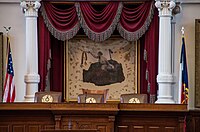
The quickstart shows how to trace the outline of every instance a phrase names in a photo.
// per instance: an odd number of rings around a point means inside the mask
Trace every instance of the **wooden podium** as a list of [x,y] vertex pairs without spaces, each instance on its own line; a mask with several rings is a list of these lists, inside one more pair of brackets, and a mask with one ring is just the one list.
[[184,118],[188,112],[186,105],[175,105],[141,104],[114,104],[110,103],[106,104],[88,104],[66,103],[9,103],[11,104],[4,103],[0,103],[0,132],[73,132],[77,131],[84,132],[92,132],[96,131],[103,132],[131,132],[135,131],[140,132],[162,132],[166,131],[171,132],[184,132]]

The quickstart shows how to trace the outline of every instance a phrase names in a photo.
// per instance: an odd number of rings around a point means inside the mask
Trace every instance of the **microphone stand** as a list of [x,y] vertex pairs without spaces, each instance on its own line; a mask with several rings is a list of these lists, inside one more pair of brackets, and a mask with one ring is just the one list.
[[86,102],[87,96],[87,92],[83,93],[85,94],[85,104]]

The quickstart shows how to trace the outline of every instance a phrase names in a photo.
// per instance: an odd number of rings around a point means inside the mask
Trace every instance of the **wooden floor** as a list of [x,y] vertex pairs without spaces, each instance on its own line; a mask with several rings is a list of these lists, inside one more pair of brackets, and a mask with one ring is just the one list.
[[[188,116],[189,112],[186,105],[170,104],[115,104],[110,103],[108,104],[88,104],[66,103],[11,103],[13,104],[0,103],[0,132],[73,132],[77,131],[90,132],[136,132],[184,132],[184,126],[185,116]],[[195,128],[195,119],[193,124],[187,124],[191,127]],[[190,120],[194,120],[192,116]],[[198,128],[196,129],[192,129],[196,131]]]

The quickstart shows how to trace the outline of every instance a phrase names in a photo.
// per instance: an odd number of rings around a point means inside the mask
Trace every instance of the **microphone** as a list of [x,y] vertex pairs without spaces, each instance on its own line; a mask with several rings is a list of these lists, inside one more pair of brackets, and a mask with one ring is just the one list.
[[84,93],[85,97],[85,104],[86,102],[87,96],[87,92]]

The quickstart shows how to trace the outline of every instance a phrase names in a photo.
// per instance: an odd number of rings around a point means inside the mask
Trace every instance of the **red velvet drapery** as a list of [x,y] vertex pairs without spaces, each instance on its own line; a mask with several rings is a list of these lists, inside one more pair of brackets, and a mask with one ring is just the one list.
[[98,11],[94,8],[92,6],[89,2],[81,2],[76,4],[77,7],[77,11],[79,18],[80,23],[86,35],[91,39],[95,41],[103,41],[111,36],[111,35],[116,27],[117,24],[119,20],[122,8],[122,3],[118,2],[109,2],[109,3],[102,11]]
[[[149,93],[155,96],[156,92],[156,80],[155,80],[157,73],[157,56],[156,58],[158,47],[158,35],[158,24],[155,22],[158,18],[157,14],[155,15],[152,24],[151,21],[153,17],[154,10],[152,2],[147,2],[137,6],[129,7],[123,6],[122,11],[120,7],[120,2],[110,2],[102,11],[98,11],[93,8],[89,3],[81,2],[71,7],[63,8],[65,7],[60,8],[52,4],[46,2],[42,4],[41,10],[44,21],[48,29],[54,37],[60,40],[67,40],[75,36],[81,26],[84,30],[86,34],[90,38],[96,41],[102,41],[110,37],[114,30],[116,25],[118,24],[118,29],[121,36],[130,41],[134,41],[140,38],[144,33],[145,35],[145,44],[144,48],[146,49],[148,57],[148,61],[144,62],[145,68],[145,72],[140,73],[145,75],[142,77],[146,77],[146,70],[146,68],[148,72],[148,76],[147,81],[150,85]],[[50,39],[50,37],[44,37],[48,34],[45,34],[46,30],[44,30],[45,27],[39,24],[39,32],[41,32],[39,38],[40,38],[39,45],[41,49],[39,52],[40,58],[39,63],[39,68],[44,69],[39,71],[40,76],[44,80],[40,82],[45,84],[45,77],[47,70],[45,70],[45,66],[47,66],[48,56],[48,46],[44,46],[48,44],[46,39]],[[62,57],[63,47],[57,45],[62,42],[54,40],[53,43],[51,41],[51,47],[54,47],[52,51],[52,64],[56,64],[54,68],[60,68],[52,70],[52,77],[59,74],[59,77],[57,76],[60,80],[58,80],[57,84],[62,82],[62,69],[61,71],[63,65],[62,61],[56,62]],[[44,90],[44,84],[40,85],[40,90]],[[62,85],[59,85],[57,91],[62,90]],[[140,91],[144,91],[148,88],[144,88]],[[146,30],[148,30],[147,34],[145,34]],[[53,82],[57,81],[53,78]],[[119,17],[121,13],[121,19]],[[43,21],[40,18],[39,21]],[[52,87],[55,87],[52,83]],[[57,48],[58,51],[56,51],[56,46]]]
[[75,5],[74,5],[71,7],[66,7],[61,9],[57,7],[56,6],[56,5],[46,2],[44,3],[42,3],[41,12],[44,19],[44,21],[48,29],[54,37],[58,39],[59,40],[67,40],[73,38],[77,33],[80,28],[80,27],[76,11]]
[[46,79],[48,70],[47,66],[50,55],[49,51],[50,49],[50,34],[48,30],[49,29],[47,29],[42,16],[40,15],[39,14],[38,23],[39,27],[38,29],[39,35],[38,39],[39,37],[39,47],[38,45],[39,51],[39,60],[38,58],[39,62],[39,70],[40,80],[39,87],[39,91],[44,91],[46,87]]
[[147,30],[153,16],[154,11],[152,7],[154,7],[151,2],[145,2],[147,3],[140,4],[135,6],[134,8],[126,7],[126,5],[124,5],[121,15],[120,20],[118,24],[118,30],[121,36],[125,39],[129,41],[133,41],[139,39],[146,31]]
[[119,2],[110,2],[103,10],[99,12],[94,9],[90,3],[86,2],[82,2],[81,1],[80,6],[82,13],[81,15],[84,17],[85,23],[88,27],[89,28],[93,31],[97,33],[103,32],[108,29],[111,24],[113,24],[113,21],[117,13],[118,12],[116,12],[118,8]]
[[[89,2],[79,2],[69,8],[64,8],[60,9],[51,3],[44,2],[46,3],[42,3],[41,11],[45,22],[47,27],[54,37],[60,40],[67,40],[75,36],[81,26],[84,30],[85,34],[91,39],[95,41],[103,41],[109,38],[112,34],[117,25],[120,35],[129,41],[134,41],[138,39],[145,33],[149,26],[151,22],[153,15],[153,2],[146,2],[142,4],[138,4],[137,6],[129,7],[123,6],[121,2],[109,2],[109,4],[100,11],[95,9]],[[80,21],[80,26],[79,24]]]
[[[53,91],[62,91],[63,85],[63,63],[64,59],[63,61],[64,42],[58,40],[52,36],[46,27],[43,19],[40,13],[39,16],[39,21],[38,19],[39,25],[39,30],[38,28],[39,36],[39,70],[40,80],[39,87],[38,91],[45,91],[47,78],[47,72],[50,72],[50,80],[54,80],[52,81],[50,81],[50,90]],[[51,49],[51,54],[50,52]]]
[[157,84],[156,79],[158,72],[158,34],[159,30],[158,25],[159,25],[158,16],[158,12],[159,11],[155,10],[155,14],[153,19],[150,25],[148,30],[142,39],[141,44],[143,44],[141,47],[141,68],[141,79],[140,77],[141,83],[140,82],[141,89],[141,93],[144,93],[149,95],[149,101],[150,103],[154,103],[156,99],[157,87],[158,87]]
[[[154,103],[156,99],[157,87],[158,87],[156,79],[157,78],[158,70],[158,46],[159,30],[158,26],[159,24],[158,17],[158,13],[156,9],[154,17],[155,16],[149,28],[149,30],[145,36],[147,35],[149,36],[149,40],[146,41],[149,41],[145,44],[148,45],[149,45],[149,49],[147,51],[147,56],[149,61],[148,61],[147,65],[149,73],[149,77],[148,80],[150,83],[150,92],[149,90],[150,98],[150,102],[153,103]],[[153,47],[150,47],[151,46]]]
[[63,75],[64,67],[64,42],[60,40],[58,40],[52,36],[51,37],[51,54],[52,58],[51,69],[51,77],[50,77],[52,81],[50,81],[50,89],[51,91],[55,91],[59,92],[63,91],[63,87],[64,83],[63,85],[64,79]]

